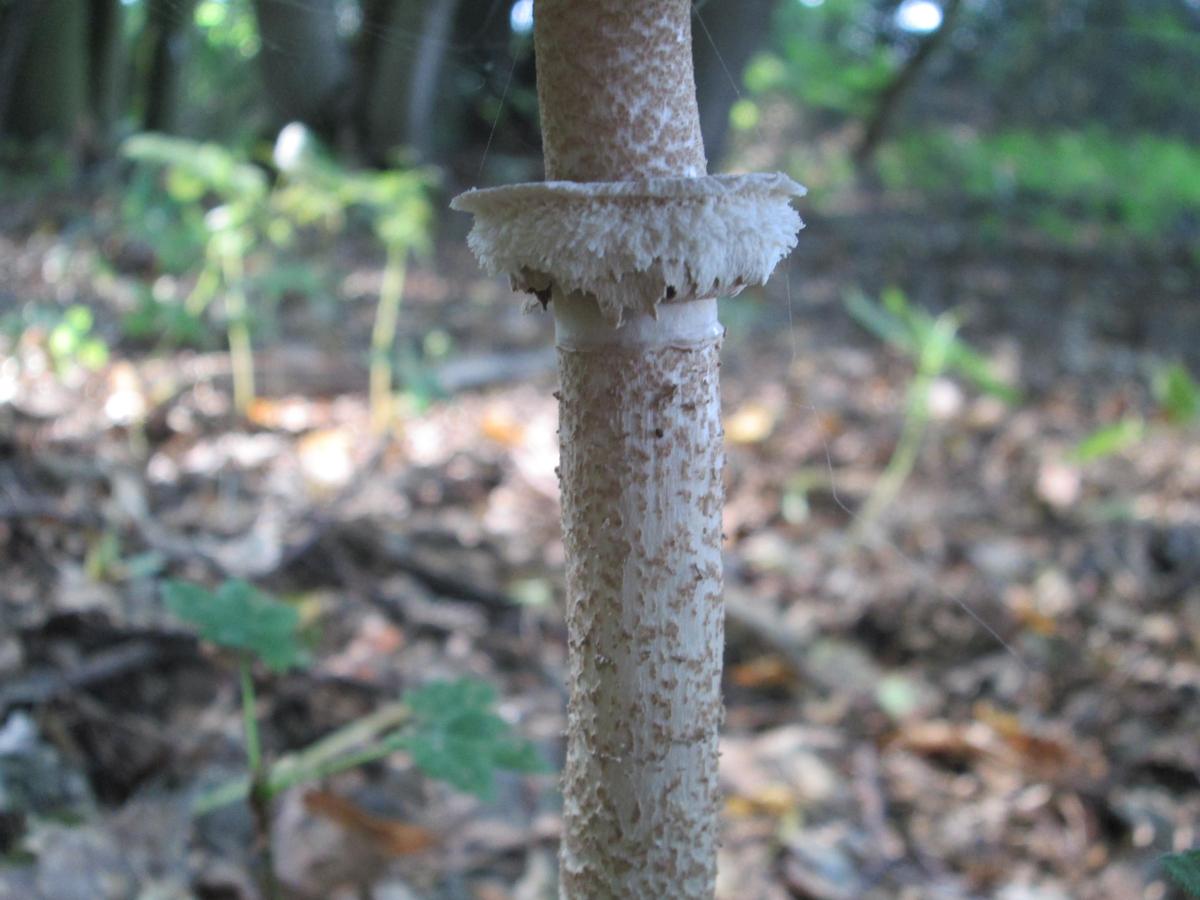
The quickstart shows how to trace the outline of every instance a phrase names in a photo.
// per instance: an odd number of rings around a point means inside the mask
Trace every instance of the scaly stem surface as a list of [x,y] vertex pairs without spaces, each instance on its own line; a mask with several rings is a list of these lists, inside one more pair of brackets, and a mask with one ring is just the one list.
[[716,863],[719,729],[723,713],[720,692],[724,615],[721,594],[721,527],[723,455],[718,376],[719,327],[714,299],[660,307],[657,317],[633,316],[617,329],[605,323],[591,299],[562,298],[555,301],[561,381],[560,419],[562,514],[566,554],[570,694],[565,768],[561,895],[565,898],[665,898],[693,900],[712,897]]

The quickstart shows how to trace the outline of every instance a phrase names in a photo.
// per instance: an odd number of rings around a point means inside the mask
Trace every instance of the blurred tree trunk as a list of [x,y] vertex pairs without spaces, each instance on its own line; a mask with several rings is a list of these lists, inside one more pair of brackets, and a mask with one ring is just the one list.
[[406,123],[408,144],[422,161],[432,158],[436,135],[434,111],[439,92],[446,53],[459,0],[431,0],[427,10],[410,82]]
[[196,0],[149,0],[146,23],[142,38],[142,51],[148,59],[144,67],[144,102],[142,124],[146,130],[172,133],[178,129],[179,94],[190,35],[192,15]]
[[89,105],[91,113],[93,151],[103,153],[111,143],[114,127],[120,116],[123,91],[121,80],[123,47],[122,34],[123,7],[120,0],[91,0],[89,31]]
[[361,63],[362,79],[360,90],[359,133],[366,155],[374,162],[387,163],[395,149],[405,146],[426,157],[432,148],[435,101],[457,0],[369,0],[365,5],[363,31],[365,42]]
[[15,92],[17,77],[34,24],[38,0],[13,0],[0,6],[0,138],[5,137],[8,115]]
[[[23,45],[16,48],[18,59],[9,87],[8,105],[4,133],[20,139],[31,140],[47,137],[73,143],[82,136],[87,100],[87,48],[88,6],[78,0],[42,0],[36,3]],[[17,15],[16,27],[20,28],[26,4],[19,3],[8,13]],[[4,23],[8,31],[8,16]]]
[[943,19],[939,27],[924,38],[909,58],[881,93],[871,116],[866,123],[862,137],[854,151],[855,163],[863,170],[870,162],[876,150],[886,134],[895,115],[908,93],[937,51],[943,44],[953,29],[962,5],[961,0],[948,0],[944,7]]
[[712,163],[718,164],[723,157],[728,136],[730,111],[742,89],[742,74],[751,57],[762,45],[769,31],[776,0],[711,0],[693,5],[697,21],[694,30],[693,52],[701,128],[707,155]]
[[265,92],[270,103],[273,122],[278,126],[298,119],[327,138],[334,138],[349,112],[346,96],[350,71],[348,51],[338,37],[335,0],[305,0],[304,4],[290,0],[255,0],[254,8],[261,37],[259,57]]

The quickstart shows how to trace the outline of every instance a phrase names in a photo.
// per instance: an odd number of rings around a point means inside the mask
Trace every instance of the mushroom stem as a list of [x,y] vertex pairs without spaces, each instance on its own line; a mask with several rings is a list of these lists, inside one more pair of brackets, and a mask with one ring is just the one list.
[[706,176],[691,60],[690,0],[537,0],[534,12],[535,52],[547,182],[468,191],[451,204],[477,217],[468,242],[482,264],[554,309],[560,365],[560,479],[566,563],[569,693],[559,890],[563,900],[711,900],[715,891],[723,626],[721,542],[723,452],[718,380],[720,340],[716,296],[734,296],[749,284],[762,283],[795,243],[801,221],[789,202],[804,189],[782,175]]
[[576,296],[554,301],[561,380],[560,418],[562,515],[567,562],[567,612],[570,695],[568,717],[560,891],[562,898],[712,898],[715,875],[718,732],[722,716],[720,690],[723,638],[720,557],[723,455],[717,370],[721,330],[714,299],[662,306],[657,317],[634,315],[616,329],[602,318],[594,301]]

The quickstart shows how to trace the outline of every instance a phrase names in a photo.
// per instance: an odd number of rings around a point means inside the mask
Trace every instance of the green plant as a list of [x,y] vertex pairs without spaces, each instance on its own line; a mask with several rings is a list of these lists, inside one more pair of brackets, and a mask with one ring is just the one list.
[[[1186,427],[1200,421],[1200,387],[1182,363],[1177,362],[1169,364],[1161,364],[1152,368],[1149,374],[1151,392],[1156,404],[1158,415],[1171,426]],[[1086,463],[1122,452],[1140,443],[1149,430],[1147,421],[1141,415],[1130,415],[1114,423],[1101,426],[1083,439],[1067,454],[1071,462]]]
[[163,586],[165,603],[176,616],[196,626],[204,639],[234,652],[237,658],[246,756],[249,775],[247,791],[257,830],[257,849],[261,859],[265,893],[270,897],[277,897],[270,838],[271,800],[269,769],[262,755],[252,666],[256,658],[273,671],[281,672],[303,663],[307,657],[297,638],[299,616],[295,609],[277,601],[243,581],[227,581],[214,592],[188,582],[172,581]]
[[1083,464],[1121,452],[1142,441],[1145,435],[1146,429],[1144,419],[1135,416],[1122,419],[1115,423],[1101,427],[1090,434],[1075,446],[1068,454],[1068,458],[1071,462]]
[[279,204],[296,222],[339,221],[348,209],[364,212],[374,235],[385,250],[385,267],[371,335],[369,370],[369,399],[372,427],[377,433],[386,430],[392,420],[393,355],[409,255],[429,253],[432,210],[426,194],[432,177],[427,170],[416,169],[373,172],[348,172],[323,154],[312,139],[296,125],[287,126],[279,143],[287,148],[283,153],[277,146],[276,157],[288,180],[279,192]]
[[918,191],[936,198],[972,199],[983,209],[1001,212],[1008,221],[1027,222],[1056,242],[1068,245],[1160,240],[1174,233],[1187,234],[1187,223],[1200,203],[1200,150],[1183,140],[1151,134],[1114,134],[1097,126],[1084,130],[1035,131],[1009,130],[987,135],[959,128],[929,129],[903,135],[880,149],[879,175],[890,190]]
[[977,388],[1010,404],[1020,402],[1019,392],[994,374],[988,361],[957,336],[958,322],[955,314],[947,312],[935,317],[911,305],[899,288],[889,288],[882,293],[880,304],[858,291],[847,294],[843,302],[851,316],[868,331],[912,357],[916,364],[916,371],[908,390],[904,422],[898,443],[883,473],[872,489],[857,518],[856,530],[860,533],[878,518],[879,514],[893,501],[914,467],[929,419],[929,398],[933,382],[947,372],[953,372],[965,378]]
[[122,332],[129,338],[137,340],[165,339],[170,345],[201,347],[209,343],[210,333],[202,318],[189,311],[186,307],[156,294],[155,290],[147,286],[138,286],[136,306],[122,317]]
[[1155,368],[1151,376],[1152,392],[1157,404],[1168,421],[1177,425],[1187,425],[1200,421],[1200,386],[1181,361]]
[[84,371],[96,371],[108,361],[108,346],[104,340],[93,332],[94,320],[92,311],[87,306],[75,305],[63,311],[49,305],[31,304],[21,311],[4,317],[0,322],[0,328],[10,340],[40,350],[58,378],[65,379]]
[[1164,869],[1177,884],[1192,897],[1200,898],[1200,849],[1181,852],[1166,854],[1160,858]]
[[245,282],[245,258],[258,240],[269,194],[266,176],[260,168],[240,160],[224,147],[154,134],[140,134],[127,140],[123,153],[135,162],[165,168],[167,193],[182,207],[197,206],[212,195],[219,202],[203,215],[206,237],[203,267],[183,308],[192,316],[199,316],[222,288],[233,377],[235,408],[244,413],[255,398],[254,365]]
[[755,57],[746,69],[744,81],[751,98],[775,92],[795,98],[802,108],[829,111],[852,116],[868,114],[879,93],[892,78],[901,58],[885,41],[885,35],[875,30],[869,4],[861,0],[826,0],[819,4],[786,3],[777,7],[772,49]]
[[[262,169],[219,146],[148,134],[138,135],[126,142],[126,155],[142,164],[164,169],[163,185],[175,212],[169,215],[144,196],[133,212],[143,209],[160,221],[186,223],[184,234],[193,235],[198,210],[204,233],[202,261],[196,281],[180,312],[166,312],[149,303],[130,324],[143,332],[157,324],[182,327],[199,318],[217,295],[223,292],[234,381],[235,407],[244,412],[255,397],[249,295],[269,301],[288,291],[321,292],[325,285],[305,264],[285,264],[274,258],[260,275],[247,273],[247,258],[259,248],[283,249],[291,246],[300,230],[331,234],[341,231],[351,216],[362,216],[385,251],[386,261],[371,339],[369,392],[372,423],[377,431],[384,430],[392,418],[393,353],[409,255],[428,252],[432,210],[426,194],[432,177],[425,169],[349,172],[324,155],[301,125],[290,125],[281,135],[276,157],[281,177],[270,186]],[[186,247],[187,238],[173,238],[167,249],[183,261],[187,251],[173,246],[176,240]]]
[[108,358],[108,347],[104,341],[92,333],[94,318],[90,309],[79,304],[67,309],[48,334],[47,348],[56,371],[61,376],[76,366],[93,371],[104,365]]
[[436,682],[406,692],[400,704],[391,704],[273,762],[267,762],[261,749],[253,674],[255,660],[277,673],[306,664],[309,655],[299,639],[300,617],[296,610],[243,581],[228,580],[213,591],[189,582],[169,581],[162,588],[166,605],[178,617],[197,627],[202,638],[235,654],[238,668],[248,775],[211,789],[194,800],[193,810],[198,816],[246,799],[254,813],[267,895],[275,892],[269,840],[272,802],[284,790],[331,776],[406,750],[424,773],[482,797],[491,796],[495,771],[545,772],[545,766],[531,743],[515,736],[510,726],[493,711],[497,695],[491,685],[471,679]]

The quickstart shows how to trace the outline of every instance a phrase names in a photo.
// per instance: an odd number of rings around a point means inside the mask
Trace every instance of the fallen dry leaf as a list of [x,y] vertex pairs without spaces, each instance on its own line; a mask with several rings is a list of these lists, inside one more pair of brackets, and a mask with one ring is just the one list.
[[763,405],[749,402],[737,410],[725,422],[725,435],[727,442],[735,444],[751,444],[758,443],[766,439],[774,429],[777,417],[773,412]]
[[515,448],[522,445],[525,440],[525,427],[509,411],[492,408],[486,411],[480,423],[480,430],[485,437],[507,448]]
[[793,668],[777,655],[764,655],[733,667],[730,671],[730,677],[733,683],[740,687],[755,688],[785,686],[795,683],[796,675]]
[[798,799],[793,790],[786,785],[777,783],[768,785],[750,795],[732,795],[726,798],[725,809],[726,814],[732,817],[739,818],[762,815],[780,818],[793,812],[797,807]]
[[410,855],[422,852],[436,846],[439,840],[436,834],[425,828],[408,823],[380,817],[363,809],[351,800],[329,791],[314,790],[304,793],[304,807],[314,814],[335,822],[347,830],[368,838],[391,855]]

